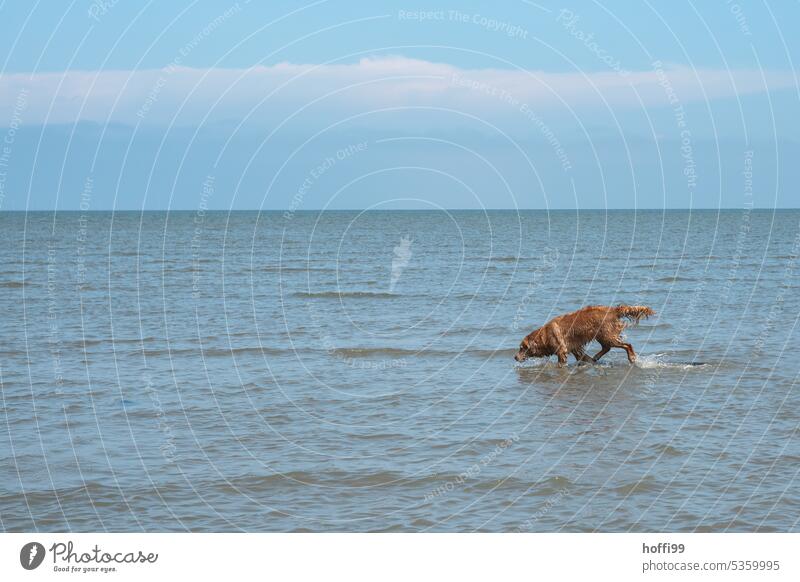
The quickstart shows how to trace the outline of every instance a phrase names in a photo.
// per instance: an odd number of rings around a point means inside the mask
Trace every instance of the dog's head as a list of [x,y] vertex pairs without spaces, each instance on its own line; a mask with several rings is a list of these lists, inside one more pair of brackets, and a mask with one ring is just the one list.
[[520,345],[519,351],[517,353],[513,358],[518,362],[522,362],[532,357],[542,357],[546,355],[541,344],[537,341],[538,337],[538,330],[536,330],[523,339]]

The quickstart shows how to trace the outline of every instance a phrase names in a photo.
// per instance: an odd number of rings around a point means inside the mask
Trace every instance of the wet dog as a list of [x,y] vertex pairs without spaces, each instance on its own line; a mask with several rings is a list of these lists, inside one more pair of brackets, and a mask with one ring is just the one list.
[[[522,340],[519,350],[515,357],[516,361],[521,362],[532,357],[547,357],[553,355],[558,356],[558,365],[563,367],[567,362],[568,353],[572,353],[578,362],[596,362],[612,348],[626,349],[629,362],[634,363],[636,355],[631,344],[622,341],[621,334],[626,325],[621,319],[627,319],[635,323],[656,313],[647,306],[589,306],[574,312],[556,317],[540,328],[533,331]],[[585,345],[594,340],[598,341],[602,348],[593,358],[584,352]]]

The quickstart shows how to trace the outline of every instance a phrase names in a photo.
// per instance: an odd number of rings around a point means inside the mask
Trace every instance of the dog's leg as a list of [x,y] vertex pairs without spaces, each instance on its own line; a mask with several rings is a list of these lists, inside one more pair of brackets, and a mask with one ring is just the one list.
[[594,355],[593,359],[596,363],[601,358],[607,353],[611,350],[611,345],[601,344],[602,349],[596,354]]
[[596,361],[592,357],[588,356],[582,348],[577,349],[572,351],[573,356],[575,357],[578,362],[594,363]]
[[568,350],[559,326],[554,323],[552,330],[554,342],[556,349],[554,350],[558,360],[558,366],[562,367],[567,364]]
[[634,363],[636,359],[636,355],[633,348],[631,344],[623,342],[617,339],[612,345],[612,347],[616,347],[621,348],[626,350],[627,356],[630,363]]

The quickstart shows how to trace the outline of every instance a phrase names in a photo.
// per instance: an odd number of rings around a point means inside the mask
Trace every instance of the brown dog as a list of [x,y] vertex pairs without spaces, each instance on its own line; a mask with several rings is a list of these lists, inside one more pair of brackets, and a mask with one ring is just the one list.
[[[621,321],[623,317],[635,323],[656,313],[647,306],[632,306],[620,305],[615,307],[611,306],[589,306],[574,312],[556,317],[540,328],[532,332],[522,340],[519,351],[515,356],[516,361],[521,362],[531,357],[545,357],[557,354],[559,367],[566,364],[568,353],[572,353],[578,362],[596,362],[613,347],[625,349],[630,362],[634,363],[636,355],[631,344],[622,342],[620,335],[626,324]],[[586,355],[583,347],[593,340],[597,340],[603,348],[593,357]]]

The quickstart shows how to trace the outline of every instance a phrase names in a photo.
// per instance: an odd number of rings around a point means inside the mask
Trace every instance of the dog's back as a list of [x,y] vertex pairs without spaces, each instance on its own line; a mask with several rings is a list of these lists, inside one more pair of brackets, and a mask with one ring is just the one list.
[[606,340],[611,341],[618,339],[626,324],[621,319],[626,319],[635,322],[654,314],[653,310],[645,306],[603,306],[597,305],[588,307],[554,318],[547,326],[557,322],[569,351],[582,347],[595,339],[602,343]]
[[559,316],[548,322],[547,326],[557,325],[560,329],[568,351],[582,347],[597,338],[618,336],[624,328],[624,324],[620,321],[615,307],[605,306],[589,306],[573,312]]

